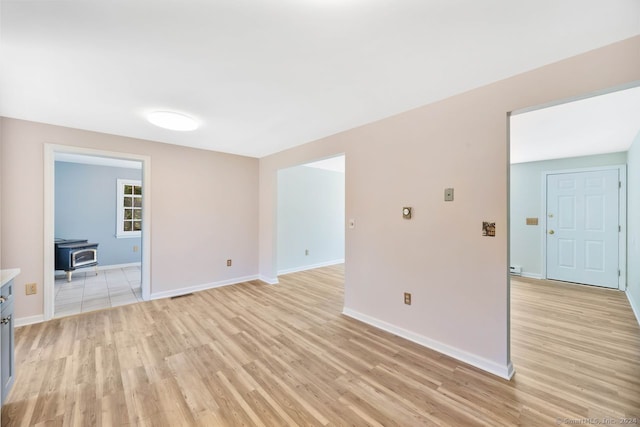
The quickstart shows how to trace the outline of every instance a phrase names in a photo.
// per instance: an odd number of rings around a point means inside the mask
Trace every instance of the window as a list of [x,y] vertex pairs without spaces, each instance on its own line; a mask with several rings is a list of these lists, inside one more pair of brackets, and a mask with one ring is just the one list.
[[141,181],[131,180],[117,179],[117,223],[116,238],[140,237],[142,228],[142,186]]

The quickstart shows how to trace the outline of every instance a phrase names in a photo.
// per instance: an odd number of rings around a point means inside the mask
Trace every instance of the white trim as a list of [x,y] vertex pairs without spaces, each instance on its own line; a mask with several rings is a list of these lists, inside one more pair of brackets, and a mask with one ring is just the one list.
[[629,302],[633,312],[640,326],[640,301],[635,301],[632,296],[628,289],[625,293]]
[[143,263],[139,262],[135,262],[131,263],[116,264],[110,265],[100,265],[96,268],[100,271],[106,270],[119,269],[133,267],[141,267]]
[[506,365],[500,364],[440,342],[431,339],[375,318],[345,307],[343,310],[343,314],[413,342],[459,360],[463,362],[505,379],[510,380],[515,372],[513,365],[510,360]]
[[[86,269],[102,271],[120,269],[132,267],[141,267],[141,262],[136,262],[132,263],[117,264],[109,265],[100,265],[93,267],[84,267],[82,271],[86,271]],[[55,274],[60,274],[65,273],[63,270],[55,270]]]
[[543,278],[541,274],[525,272],[523,271],[520,276],[522,277],[534,279],[541,279]]
[[278,278],[270,278],[266,276],[262,275],[260,275],[257,279],[265,283],[272,285],[278,284],[279,282]]
[[621,228],[619,234],[619,267],[620,274],[618,283],[619,283],[618,289],[625,292],[627,288],[627,169],[626,164],[619,166],[619,177],[621,184],[619,191],[619,224]]
[[43,242],[44,240],[43,279],[43,302],[44,308],[43,312],[44,320],[48,320],[53,318],[55,306],[54,294],[55,272],[55,255],[54,251],[55,227],[54,217],[55,213],[54,199],[55,195],[55,150],[53,145],[45,144],[44,149],[44,215],[43,222],[44,230]]
[[[67,153],[138,161],[142,163],[143,206],[151,207],[151,156],[92,149],[81,147],[44,143],[44,231],[43,235],[44,251],[43,273],[44,301],[44,320],[51,320],[54,315],[54,235],[55,231],[54,220],[55,210],[54,206],[55,186],[55,153]],[[141,272],[141,287],[143,300],[149,300],[151,291],[151,209],[143,209],[143,226],[141,248],[142,263]]]
[[542,211],[540,216],[542,219],[541,223],[542,249],[542,278],[548,278],[547,273],[546,239],[547,225],[547,179],[548,175],[612,170],[617,170],[621,186],[619,189],[619,208],[618,206],[619,223],[621,230],[618,234],[619,238],[618,259],[618,268],[620,272],[617,290],[626,291],[626,275],[627,255],[626,251],[627,231],[627,208],[626,204],[627,194],[627,173],[626,165],[622,165],[615,165],[581,168],[543,171],[541,174],[542,178]]
[[346,261],[343,259],[336,259],[338,260],[333,260],[314,264],[297,267],[287,269],[279,270],[277,274],[282,275],[314,269],[334,265],[342,264]]
[[33,324],[40,323],[45,321],[44,316],[43,314],[40,315],[30,316],[18,318],[15,319],[15,321],[14,325],[16,328]]
[[247,276],[224,280],[216,282],[208,283],[182,288],[159,292],[151,294],[151,300],[160,299],[183,295],[191,293],[215,288],[243,283],[259,279],[259,275],[254,275],[250,276]]

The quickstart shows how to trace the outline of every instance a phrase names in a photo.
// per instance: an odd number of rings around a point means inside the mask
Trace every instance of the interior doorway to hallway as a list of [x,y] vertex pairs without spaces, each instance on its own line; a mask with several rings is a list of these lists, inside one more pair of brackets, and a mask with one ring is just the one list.
[[277,227],[277,269],[279,275],[344,263],[345,257],[345,155],[341,155],[284,169],[278,170]]
[[632,112],[640,107],[640,86],[613,89],[580,98],[514,112],[509,116],[510,134],[510,265],[512,274],[538,279],[553,279],[626,290],[626,173],[627,153],[640,128]]

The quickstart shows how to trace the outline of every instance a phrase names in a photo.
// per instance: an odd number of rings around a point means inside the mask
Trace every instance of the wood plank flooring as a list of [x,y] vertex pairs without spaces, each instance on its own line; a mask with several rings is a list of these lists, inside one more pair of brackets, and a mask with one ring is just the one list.
[[512,286],[512,356],[517,372],[512,382],[506,381],[340,314],[343,300],[343,266],[334,266],[281,277],[281,284],[273,286],[253,282],[200,292],[187,297],[152,301],[69,317],[21,328],[16,331],[17,380],[2,410],[2,426],[312,426],[527,425],[557,425],[557,419],[570,421],[596,417],[640,417],[640,330],[623,293],[561,284],[514,282]]

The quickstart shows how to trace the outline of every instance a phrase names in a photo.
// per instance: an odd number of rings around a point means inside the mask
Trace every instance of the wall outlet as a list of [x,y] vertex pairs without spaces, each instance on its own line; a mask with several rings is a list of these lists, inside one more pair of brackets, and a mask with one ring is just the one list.
[[232,260],[230,259],[228,259],[226,263],[227,267],[233,266],[232,265]]
[[308,256],[309,255],[309,251],[307,248],[305,251],[305,256]]
[[404,292],[404,303],[407,305],[411,305],[411,293]]
[[29,283],[25,285],[25,294],[28,295],[32,295],[37,293],[37,284],[35,283]]
[[139,247],[138,245],[134,245],[133,248],[133,252],[137,252],[139,251]]
[[454,189],[452,188],[445,188],[444,193],[444,201],[453,201],[454,199]]

